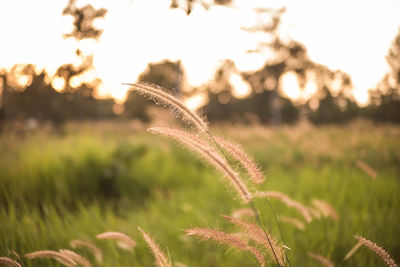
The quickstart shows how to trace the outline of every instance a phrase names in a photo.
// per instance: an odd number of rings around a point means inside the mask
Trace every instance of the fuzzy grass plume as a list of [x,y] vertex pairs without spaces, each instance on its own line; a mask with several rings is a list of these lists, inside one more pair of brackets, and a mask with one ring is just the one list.
[[84,267],[91,267],[92,265],[86,258],[80,255],[73,251],[66,249],[63,249],[59,250],[60,253],[68,257],[77,263]]
[[112,239],[117,241],[117,245],[121,248],[129,251],[133,249],[136,245],[136,243],[132,238],[125,234],[120,232],[106,232],[96,235],[96,238],[99,239]]
[[398,267],[398,266],[394,260],[386,250],[379,246],[375,243],[365,238],[358,235],[355,235],[355,238],[365,246],[379,256],[387,265],[387,266],[394,267]]
[[313,199],[312,200],[312,204],[321,212],[324,217],[330,217],[335,220],[339,220],[339,216],[335,209],[327,202],[323,200],[315,198]]
[[66,266],[77,266],[77,263],[68,256],[59,252],[54,251],[50,250],[44,250],[40,251],[32,252],[24,255],[29,259],[44,258],[49,258],[54,259],[60,263]]
[[215,137],[216,142],[228,152],[234,159],[238,161],[241,165],[247,172],[250,176],[252,180],[255,184],[259,184],[263,182],[265,180],[262,172],[255,162],[253,158],[248,155],[240,146],[232,143],[220,137]]
[[242,208],[237,210],[236,210],[232,212],[231,216],[235,218],[252,217],[254,217],[254,212],[249,208]]
[[335,266],[333,262],[324,257],[324,256],[310,252],[307,252],[308,255],[316,261],[320,263],[324,266],[329,267],[333,267]]
[[156,243],[150,236],[149,234],[148,234],[139,227],[138,228],[139,230],[142,234],[144,239],[153,253],[154,257],[155,257],[157,266],[160,267],[172,267],[171,263],[170,262],[162,251]]
[[228,216],[222,215],[227,221],[237,226],[242,229],[246,233],[256,242],[262,245],[264,250],[269,254],[271,259],[274,260],[276,257],[280,266],[284,266],[285,264],[284,258],[284,254],[277,240],[273,236],[262,229],[258,226],[252,223],[243,220]]
[[163,127],[153,127],[148,129],[148,131],[154,134],[162,135],[173,139],[183,144],[190,149],[198,154],[204,159],[217,169],[221,171],[227,179],[229,183],[236,191],[241,199],[246,203],[250,202],[251,198],[251,195],[246,186],[241,180],[237,173],[233,170],[221,156],[210,146],[196,136],[190,134],[186,132],[180,130]]
[[163,104],[171,108],[174,113],[181,116],[185,121],[189,122],[201,131],[207,131],[208,127],[206,121],[200,116],[188,108],[178,99],[169,93],[163,88],[156,85],[141,82],[139,83],[125,83],[125,85],[132,86],[132,89],[140,94],[148,97],[154,101],[158,104]]
[[304,218],[308,223],[312,221],[312,217],[309,208],[304,205],[301,203],[292,199],[284,193],[276,191],[269,191],[265,192],[258,192],[254,195],[257,197],[275,198],[279,200],[286,205],[295,209],[300,213],[301,213]]
[[248,245],[248,243],[235,234],[232,234],[221,231],[216,230],[207,228],[193,228],[185,230],[187,235],[196,236],[204,240],[212,240],[218,243],[227,245],[234,248],[238,249],[242,251],[248,251],[254,255],[257,259],[261,266],[265,266],[265,261],[263,256],[258,250],[253,247]]
[[8,257],[0,257],[0,265],[3,265],[1,264],[11,267],[21,267],[21,264],[14,260]]
[[298,219],[290,217],[285,216],[281,216],[283,217],[280,217],[280,221],[290,224],[296,228],[300,230],[304,230],[305,229],[305,225],[304,222]]
[[72,248],[84,248],[92,252],[94,256],[97,263],[100,264],[103,262],[103,255],[101,249],[92,243],[88,241],[78,240],[71,240],[69,244]]
[[377,172],[369,165],[363,161],[358,159],[356,163],[358,167],[368,175],[374,180],[376,180],[378,175],[377,176]]

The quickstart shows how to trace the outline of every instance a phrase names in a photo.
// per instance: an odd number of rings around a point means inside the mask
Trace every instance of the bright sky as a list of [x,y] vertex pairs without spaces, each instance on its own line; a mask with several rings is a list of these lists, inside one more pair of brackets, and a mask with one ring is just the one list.
[[[318,0],[279,0],[274,1],[256,0],[235,0],[233,8],[214,6],[207,11],[200,5],[195,6],[192,13],[189,17],[181,10],[169,8],[171,0],[158,0],[78,1],[78,4],[92,3],[96,8],[103,7],[108,9],[105,19],[96,22],[105,30],[99,42],[84,41],[79,44],[72,40],[62,39],[62,34],[70,32],[72,28],[72,18],[60,15],[68,1],[40,0],[1,0],[0,5],[0,21],[2,37],[0,43],[0,68],[12,66],[17,63],[33,63],[40,68],[44,67],[52,74],[61,64],[72,63],[76,60],[75,51],[78,47],[85,52],[93,52],[96,74],[104,81],[100,91],[104,95],[108,94],[120,99],[124,97],[127,88],[120,84],[124,82],[134,82],[139,74],[144,71],[149,62],[157,62],[165,59],[182,61],[190,85],[197,86],[211,78],[222,59],[232,59],[240,71],[256,70],[264,64],[266,58],[260,55],[245,52],[256,48],[258,42],[263,40],[263,36],[249,33],[239,28],[253,26],[257,21],[257,16],[252,7],[277,7],[286,6],[287,10],[282,19],[282,33],[304,44],[312,60],[325,65],[332,69],[340,69],[350,74],[355,87],[354,94],[361,103],[366,101],[367,90],[374,87],[388,70],[385,58],[389,47],[398,31],[400,24],[400,0],[371,0],[359,1],[337,0],[322,1]],[[299,94],[295,79],[289,75],[285,79],[285,92],[290,96],[295,97]],[[245,86],[238,76],[231,79],[234,84]]]

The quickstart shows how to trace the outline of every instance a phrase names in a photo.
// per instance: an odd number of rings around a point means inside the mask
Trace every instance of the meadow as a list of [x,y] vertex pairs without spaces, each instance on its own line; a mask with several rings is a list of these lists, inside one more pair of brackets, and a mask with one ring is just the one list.
[[[70,123],[58,129],[47,127],[31,130],[5,130],[0,136],[0,256],[12,255],[11,249],[20,255],[44,249],[57,250],[70,247],[69,242],[75,239],[90,241],[102,250],[104,261],[101,266],[154,266],[154,258],[138,230],[138,226],[150,233],[172,260],[172,266],[257,266],[250,254],[185,235],[184,228],[207,227],[233,232],[237,229],[220,216],[229,215],[247,206],[238,200],[231,188],[220,181],[220,174],[176,143],[146,132],[147,125],[130,122],[101,122],[97,123]],[[287,252],[292,266],[322,266],[308,256],[307,251],[322,255],[340,266],[385,266],[384,261],[363,246],[347,262],[342,259],[357,242],[353,235],[357,234],[375,242],[391,254],[398,263],[400,258],[400,127],[392,125],[376,125],[362,120],[345,125],[317,127],[304,122],[294,126],[228,125],[213,125],[211,132],[236,142],[251,153],[265,172],[266,181],[250,189],[261,191],[279,191],[310,207],[313,197],[329,202],[339,215],[339,219],[323,218],[307,223],[297,211],[272,198],[270,200],[281,227],[283,243],[290,248]],[[132,251],[121,250],[112,240],[99,240],[94,236],[105,231],[117,231],[130,235],[138,244]],[[255,200],[266,227],[279,238],[279,232],[268,201],[261,198]],[[58,266],[54,259],[27,259],[22,257],[23,266]],[[285,216],[304,221],[305,229],[301,230],[286,222]],[[85,249],[77,251],[96,265],[93,254]],[[266,266],[275,266],[271,260]]]

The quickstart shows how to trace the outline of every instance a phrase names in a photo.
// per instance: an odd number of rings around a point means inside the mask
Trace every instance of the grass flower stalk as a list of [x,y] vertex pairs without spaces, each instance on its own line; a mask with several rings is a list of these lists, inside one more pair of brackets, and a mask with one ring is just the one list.
[[94,256],[97,263],[100,264],[103,262],[103,255],[101,249],[92,243],[88,241],[80,240],[71,240],[69,244],[71,248],[84,248],[92,252]]
[[323,256],[321,255],[310,252],[307,252],[308,255],[316,261],[320,263],[324,266],[329,267],[334,267],[334,263]]
[[66,249],[62,249],[58,251],[60,252],[60,253],[68,257],[77,263],[84,267],[90,267],[92,266],[90,262],[84,257],[80,255],[73,251]]
[[96,238],[99,239],[111,239],[116,240],[119,247],[126,250],[130,250],[134,248],[136,245],[136,243],[132,238],[125,234],[120,232],[106,232],[96,235]]
[[11,267],[21,267],[21,264],[14,260],[8,257],[0,257],[0,264],[1,264]]
[[387,266],[394,267],[398,267],[398,266],[394,260],[386,250],[379,246],[375,243],[365,238],[358,235],[355,235],[355,238],[361,242],[362,244],[363,245],[372,251],[382,259],[387,265]]
[[171,263],[170,262],[162,251],[153,239],[151,238],[149,234],[148,234],[139,227],[138,228],[139,230],[142,234],[145,241],[146,242],[153,253],[154,257],[155,257],[157,266],[160,267],[172,267]]
[[77,263],[68,256],[59,252],[54,251],[50,250],[41,250],[43,251],[38,251],[26,254],[25,255],[26,257],[30,259],[43,258],[50,258],[54,259],[60,263],[66,266],[77,266]]
[[238,195],[244,202],[248,203],[251,199],[251,195],[244,183],[241,180],[237,174],[215,150],[197,137],[186,132],[175,129],[164,127],[153,127],[147,130],[155,134],[159,134],[173,139],[183,144],[187,147],[193,151],[197,153],[204,159],[217,169],[221,171],[227,179],[232,187],[237,191]]
[[265,266],[265,261],[263,256],[258,250],[253,247],[248,245],[248,243],[236,235],[212,229],[206,228],[193,228],[185,230],[187,235],[192,235],[197,236],[205,240],[212,240],[218,243],[227,245],[238,249],[242,251],[248,251],[256,257],[259,262],[261,266]]
[[181,115],[184,120],[189,122],[193,125],[197,127],[201,131],[208,131],[208,126],[206,121],[197,114],[184,105],[180,100],[169,93],[163,88],[156,85],[141,82],[139,83],[123,83],[126,85],[132,86],[132,89],[142,95],[148,96],[151,99],[157,103],[166,105],[172,108],[173,112],[177,114]]

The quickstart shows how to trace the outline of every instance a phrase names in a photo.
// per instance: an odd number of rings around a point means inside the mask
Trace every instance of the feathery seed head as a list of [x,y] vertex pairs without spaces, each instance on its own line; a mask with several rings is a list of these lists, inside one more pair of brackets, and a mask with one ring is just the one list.
[[118,241],[118,243],[117,243],[119,247],[126,250],[130,250],[134,248],[136,245],[136,243],[132,238],[125,234],[120,232],[106,232],[96,235],[96,238],[99,239],[113,239]]
[[148,234],[139,227],[138,228],[139,230],[142,234],[145,241],[146,242],[153,253],[154,257],[155,257],[157,266],[160,267],[170,267],[172,266],[170,262],[162,251],[156,243],[150,236],[149,234]]
[[284,258],[284,254],[276,239],[270,234],[265,231],[258,226],[252,223],[236,218],[228,216],[222,215],[227,221],[239,227],[247,233],[251,239],[258,243],[262,245],[265,251],[269,254],[271,259],[277,258],[280,266],[285,266]]
[[220,137],[215,137],[216,142],[227,151],[231,154],[234,159],[238,161],[241,165],[247,172],[250,176],[255,184],[259,184],[263,182],[265,180],[263,174],[260,169],[255,162],[252,157],[251,157],[238,145],[236,145]]
[[154,134],[159,134],[173,139],[181,143],[191,150],[200,155],[203,159],[207,161],[218,170],[222,172],[231,186],[235,189],[241,199],[246,203],[250,201],[252,197],[249,191],[245,185],[241,180],[238,175],[226,162],[212,147],[196,136],[186,132],[180,130],[163,127],[152,127],[147,130]]
[[308,255],[315,260],[323,265],[327,267],[334,267],[334,263],[321,255],[312,253],[313,252],[307,252]]
[[38,251],[26,254],[25,255],[26,257],[30,259],[41,258],[51,258],[56,260],[62,264],[63,264],[66,266],[77,266],[77,263],[69,257],[59,252],[48,250],[44,250],[42,251]]
[[304,218],[308,223],[312,221],[312,217],[310,213],[310,210],[306,206],[299,202],[292,199],[284,193],[276,191],[269,191],[265,192],[258,192],[254,195],[257,197],[268,197],[275,198],[279,200],[286,205],[295,209],[299,212],[301,213]]
[[8,257],[0,257],[0,264],[2,264],[6,265],[10,267],[21,267],[21,264],[14,260]]
[[379,246],[375,243],[365,238],[358,235],[355,235],[355,238],[365,246],[376,254],[383,260],[384,260],[387,265],[391,267],[398,267],[398,266],[394,260],[386,250]]
[[238,235],[212,229],[206,228],[193,228],[185,230],[187,235],[191,235],[196,236],[204,240],[212,240],[218,243],[227,245],[231,247],[236,248],[242,251],[248,251],[252,253],[256,257],[259,262],[261,266],[265,266],[265,261],[263,256],[258,250],[253,247],[249,246],[247,242],[239,237]]
[[313,200],[312,198],[312,204],[321,212],[324,217],[330,217],[335,220],[337,220],[339,219],[339,215],[338,214],[332,206],[327,202],[323,200],[314,198]]
[[84,257],[80,255],[73,251],[66,249],[62,249],[58,251],[60,252],[60,253],[68,257],[72,260],[84,267],[90,267],[92,266],[90,262]]
[[137,83],[126,83],[124,84],[132,86],[132,89],[140,94],[147,96],[158,104],[163,104],[172,108],[173,112],[179,115],[186,121],[197,127],[201,131],[207,131],[208,127],[206,121],[197,114],[188,108],[178,99],[169,93],[168,94],[167,90],[159,86],[141,82]]
[[82,247],[87,249],[93,253],[98,264],[101,264],[103,260],[103,257],[101,249],[96,246],[92,243],[88,241],[78,240],[71,240],[69,244],[72,248],[82,248]]

